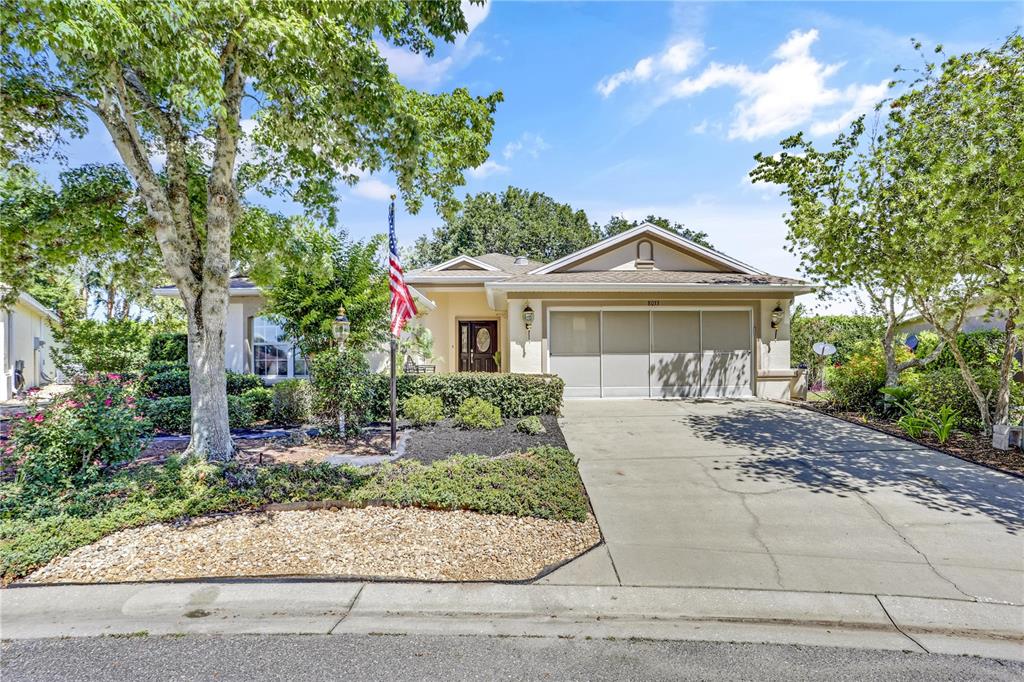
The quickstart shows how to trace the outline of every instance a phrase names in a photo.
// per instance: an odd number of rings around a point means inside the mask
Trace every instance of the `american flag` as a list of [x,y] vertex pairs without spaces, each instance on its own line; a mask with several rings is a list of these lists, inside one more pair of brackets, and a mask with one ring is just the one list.
[[404,280],[404,275],[399,256],[395,230],[395,205],[393,200],[389,209],[389,273],[390,295],[390,332],[397,339],[408,320],[415,316],[418,312],[409,289]]

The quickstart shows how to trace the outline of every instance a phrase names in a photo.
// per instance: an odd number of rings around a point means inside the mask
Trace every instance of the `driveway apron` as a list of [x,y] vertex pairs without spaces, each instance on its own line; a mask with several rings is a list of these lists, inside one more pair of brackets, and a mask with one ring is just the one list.
[[607,544],[548,577],[554,583],[729,587],[936,597],[1024,604],[1024,481],[860,426],[787,405],[755,400],[574,400],[566,403],[561,424],[570,449],[574,452]]

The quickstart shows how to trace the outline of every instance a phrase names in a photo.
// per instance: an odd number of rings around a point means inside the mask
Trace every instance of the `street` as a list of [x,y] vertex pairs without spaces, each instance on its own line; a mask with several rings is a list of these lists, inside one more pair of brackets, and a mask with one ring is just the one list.
[[5,682],[36,680],[58,681],[119,680],[320,680],[335,679],[362,680],[551,680],[686,679],[714,680],[763,679],[812,680],[1018,680],[1024,676],[1024,663],[960,656],[785,645],[473,636],[314,635],[265,635],[152,637],[141,633],[133,636],[26,640],[3,642],[0,675]]

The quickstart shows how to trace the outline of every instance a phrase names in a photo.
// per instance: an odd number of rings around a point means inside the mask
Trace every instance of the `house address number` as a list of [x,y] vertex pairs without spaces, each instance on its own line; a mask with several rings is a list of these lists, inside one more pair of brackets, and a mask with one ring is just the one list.
[[658,300],[649,300],[646,304],[650,307],[656,307],[660,305],[660,301]]

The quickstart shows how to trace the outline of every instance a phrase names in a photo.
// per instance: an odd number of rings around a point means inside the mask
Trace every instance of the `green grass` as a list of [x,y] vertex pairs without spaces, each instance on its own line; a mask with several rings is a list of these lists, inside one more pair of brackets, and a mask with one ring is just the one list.
[[588,501],[572,455],[563,449],[544,447],[500,460],[464,455],[426,465],[404,461],[371,469],[321,464],[287,465],[247,468],[234,464],[224,467],[172,459],[162,466],[149,465],[122,471],[82,487],[42,493],[11,483],[0,484],[0,570],[5,584],[54,559],[121,529],[213,513],[252,510],[271,503],[332,500],[439,509],[462,509],[484,513],[583,521],[588,513]]

